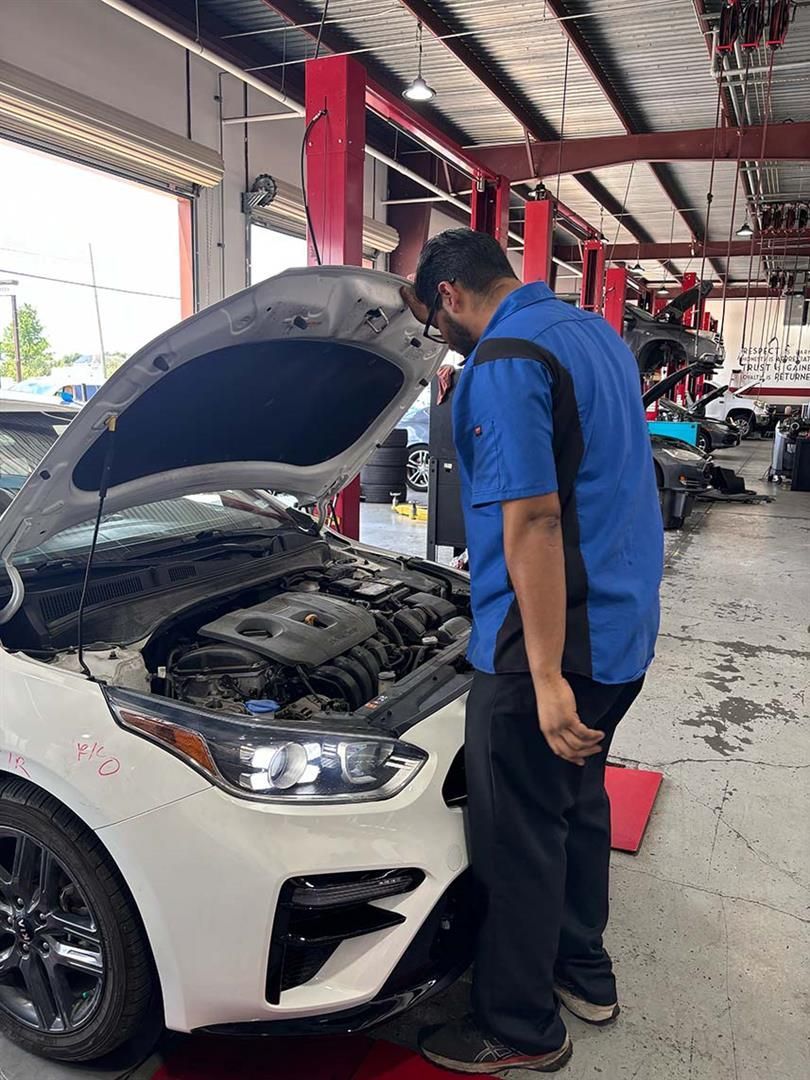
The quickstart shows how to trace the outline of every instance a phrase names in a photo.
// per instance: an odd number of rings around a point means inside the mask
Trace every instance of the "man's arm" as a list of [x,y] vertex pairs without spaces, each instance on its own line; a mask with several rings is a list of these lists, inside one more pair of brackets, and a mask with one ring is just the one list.
[[582,767],[586,758],[599,753],[603,733],[587,728],[578,717],[573,692],[560,671],[566,628],[566,586],[559,497],[554,493],[502,503],[506,563],[521,613],[526,648],[537,700],[540,727],[553,753]]

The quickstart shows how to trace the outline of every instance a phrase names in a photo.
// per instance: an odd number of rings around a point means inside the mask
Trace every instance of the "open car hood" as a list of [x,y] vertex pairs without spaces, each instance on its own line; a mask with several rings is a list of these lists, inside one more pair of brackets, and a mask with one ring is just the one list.
[[[664,307],[655,318],[659,321],[671,321],[682,322],[684,313],[698,304],[700,300],[706,298],[712,291],[714,284],[710,281],[706,281],[680,294]],[[674,314],[675,319],[671,319]]]
[[337,491],[354,477],[376,446],[393,429],[441,363],[446,348],[428,340],[399,294],[405,279],[352,266],[292,269],[213,305],[161,335],[132,356],[81,409],[0,518],[0,553],[33,548],[58,532],[95,517],[103,474],[110,476],[104,514],[154,501],[201,492],[253,487],[280,490],[310,504]]
[[695,401],[689,411],[696,415],[704,415],[706,406],[721,397],[728,389],[728,384],[722,384],[699,399]]

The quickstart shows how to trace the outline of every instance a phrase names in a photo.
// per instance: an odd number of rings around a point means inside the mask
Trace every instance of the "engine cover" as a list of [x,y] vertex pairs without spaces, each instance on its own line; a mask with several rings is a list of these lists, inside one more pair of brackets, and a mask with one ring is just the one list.
[[272,598],[258,605],[230,613],[202,627],[199,636],[248,648],[279,663],[313,668],[328,662],[374,635],[377,627],[373,616],[364,608],[336,598],[318,593],[302,593],[288,592]]

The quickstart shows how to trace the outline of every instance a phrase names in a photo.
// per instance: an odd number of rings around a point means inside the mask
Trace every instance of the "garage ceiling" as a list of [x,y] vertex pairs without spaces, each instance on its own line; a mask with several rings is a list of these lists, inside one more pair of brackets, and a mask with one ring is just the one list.
[[[718,82],[712,73],[711,40],[724,0],[563,0],[429,0],[330,0],[322,35],[322,51],[353,51],[379,82],[398,94],[415,74],[417,16],[424,20],[424,75],[438,93],[432,106],[420,106],[431,120],[469,147],[525,142],[526,132],[538,139],[574,138],[713,127],[718,108]],[[646,264],[650,279],[701,268],[700,247],[706,234],[710,161],[615,166],[559,179],[561,199],[605,234],[609,243],[695,241],[695,257]],[[303,61],[313,55],[324,0],[133,0],[135,5],[196,33],[212,48],[222,50],[273,83],[301,87]],[[721,122],[736,123],[738,109],[749,125],[810,120],[810,3],[797,3],[784,47],[774,53],[771,87],[768,91],[770,51],[762,46],[750,55],[747,94],[742,94],[744,57],[731,53],[724,63],[731,73],[720,96]],[[725,243],[743,220],[745,204],[755,208],[764,200],[810,198],[810,162],[767,162],[758,167],[744,164],[738,181],[734,162],[716,167],[707,238]],[[747,279],[747,260],[708,259],[704,276]],[[391,134],[375,119],[368,136],[387,142],[386,152],[402,153],[416,149],[406,138],[391,144]],[[809,258],[791,255],[780,263],[800,276],[808,273]],[[766,281],[772,267],[770,259],[756,257],[753,275]],[[520,199],[515,198],[513,228],[520,230]],[[556,176],[546,185],[556,191]]]

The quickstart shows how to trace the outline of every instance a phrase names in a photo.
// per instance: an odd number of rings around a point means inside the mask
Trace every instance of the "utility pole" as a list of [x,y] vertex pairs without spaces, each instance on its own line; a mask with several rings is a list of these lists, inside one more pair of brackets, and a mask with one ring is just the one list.
[[16,381],[21,383],[22,379],[22,361],[20,347],[19,328],[19,324],[15,289],[19,283],[17,280],[0,281],[0,292],[8,292],[10,296],[12,313],[12,326],[15,355]]
[[102,364],[103,377],[106,381],[107,373],[107,364],[103,336],[102,323],[96,279],[92,243],[88,244],[91,275],[97,320],[98,332]]

